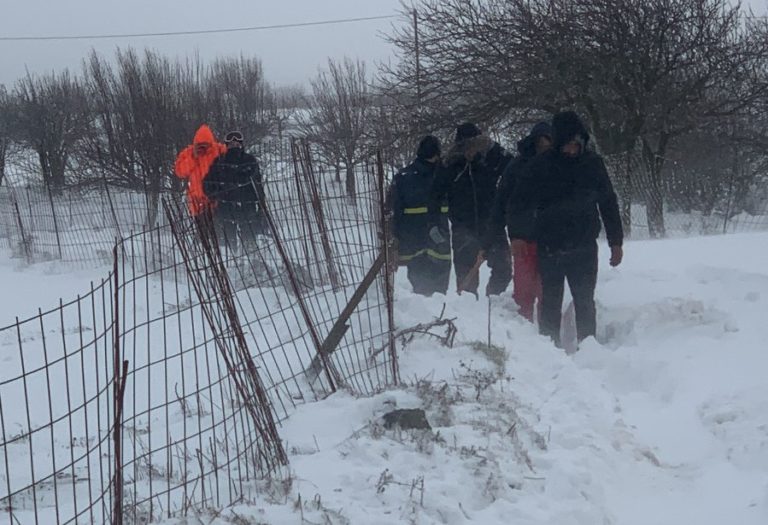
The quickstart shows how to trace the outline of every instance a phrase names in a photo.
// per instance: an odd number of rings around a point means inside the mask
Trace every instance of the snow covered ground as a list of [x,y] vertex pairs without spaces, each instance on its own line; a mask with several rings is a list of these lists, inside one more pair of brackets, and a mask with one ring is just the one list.
[[0,328],[14,323],[17,316],[21,321],[36,315],[41,308],[43,312],[58,307],[60,298],[65,302],[75,299],[78,294],[84,295],[90,290],[91,282],[98,286],[102,278],[106,278],[111,268],[107,266],[78,269],[73,269],[55,260],[26,267],[22,259],[12,258],[7,250],[0,250]]
[[[407,387],[368,399],[354,399],[340,395],[303,407],[281,430],[290,450],[294,484],[287,492],[272,492],[261,502],[207,515],[202,522],[225,523],[313,523],[387,524],[392,523],[575,524],[764,524],[768,522],[768,318],[768,234],[755,234],[627,244],[625,265],[613,270],[604,265],[598,289],[601,341],[587,341],[573,357],[558,351],[516,315],[508,297],[492,303],[492,343],[504,347],[506,356],[501,367],[476,350],[487,337],[487,300],[464,296],[446,298],[446,317],[456,317],[459,331],[453,350],[424,339],[411,342],[401,353],[402,376]],[[444,299],[412,296],[402,273],[398,275],[397,323],[401,328],[440,314]],[[383,430],[378,416],[394,407],[426,409],[433,432]]]
[[[397,275],[396,323],[402,328],[436,317],[446,305],[444,317],[455,317],[458,333],[453,349],[426,338],[416,338],[399,352],[404,387],[361,400],[342,394],[302,406],[280,429],[290,455],[291,485],[265,488],[261,500],[171,523],[366,524],[418,523],[662,525],[768,524],[768,234],[743,234],[718,237],[628,243],[624,265],[609,270],[605,249],[600,258],[598,339],[585,342],[579,352],[569,357],[551,345],[517,315],[508,294],[491,302],[491,343],[503,349],[503,354],[482,344],[487,340],[488,302],[470,295],[427,298],[412,295],[403,271]],[[11,315],[33,313],[37,306],[55,306],[53,295],[77,294],[87,274],[68,274],[65,284],[37,269],[21,271],[0,260],[0,285],[29,290],[19,300],[3,298],[0,326],[12,321]],[[383,429],[379,416],[394,408],[425,408],[432,432]]]

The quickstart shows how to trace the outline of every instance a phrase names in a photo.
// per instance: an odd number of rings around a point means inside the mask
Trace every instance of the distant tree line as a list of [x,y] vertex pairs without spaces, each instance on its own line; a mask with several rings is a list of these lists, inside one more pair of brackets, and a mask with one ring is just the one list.
[[760,212],[758,196],[768,184],[768,22],[729,0],[419,0],[403,10],[402,20],[389,34],[397,59],[372,71],[362,61],[346,58],[328,61],[306,88],[277,88],[267,81],[258,58],[223,58],[204,64],[198,56],[175,60],[153,51],[122,50],[109,60],[93,51],[80,71],[25,76],[12,86],[0,87],[0,185],[10,160],[34,161],[33,171],[55,192],[66,185],[110,184],[154,194],[177,183],[170,173],[174,156],[189,141],[200,122],[209,122],[220,132],[240,128],[250,142],[287,136],[308,137],[351,197],[356,193],[355,167],[377,149],[393,169],[407,163],[420,136],[429,132],[449,141],[458,122],[473,120],[510,145],[533,123],[563,109],[575,109],[589,122],[596,146],[608,160],[621,198],[624,227],[631,228],[633,203],[643,205],[651,235],[665,236],[665,211],[735,214]]
[[66,71],[41,75],[28,74],[9,87],[0,86],[0,177],[4,176],[10,162],[29,167],[28,173],[39,173],[40,180],[55,192],[69,185],[105,184],[156,193],[175,184],[172,168],[176,153],[191,141],[195,131],[202,122],[210,122],[221,134],[230,129],[239,129],[253,142],[281,134],[286,120],[303,104],[303,94],[295,88],[276,88],[265,80],[260,61],[256,58],[222,58],[205,65],[198,56],[176,61],[151,50],[139,51],[129,49],[117,51],[112,60],[93,52],[87,57],[79,74]]

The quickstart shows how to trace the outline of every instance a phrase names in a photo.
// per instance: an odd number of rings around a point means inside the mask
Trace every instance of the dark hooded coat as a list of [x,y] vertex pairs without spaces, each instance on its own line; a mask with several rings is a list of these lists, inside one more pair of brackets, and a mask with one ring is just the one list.
[[[562,112],[553,117],[553,149],[534,158],[517,184],[512,195],[513,208],[509,225],[511,236],[536,241],[540,251],[554,253],[580,249],[592,245],[601,231],[601,219],[605,227],[609,245],[622,245],[623,233],[617,199],[602,158],[596,153],[588,149],[589,134],[577,115],[572,112]],[[580,139],[583,143],[581,154],[575,157],[567,157],[561,153],[561,147],[575,138]]]
[[453,225],[465,228],[481,239],[486,227],[498,180],[512,157],[500,145],[484,135],[479,135],[456,142],[447,155],[444,164],[437,174],[431,190],[429,210],[432,224],[438,224],[440,220],[440,209],[447,196],[450,219]]
[[483,249],[487,251],[499,237],[503,236],[505,226],[510,239],[517,239],[532,240],[532,230],[533,214],[531,210],[525,209],[512,200],[514,190],[518,183],[524,175],[530,163],[536,155],[536,143],[540,137],[546,136],[551,138],[552,134],[551,127],[547,122],[541,122],[535,126],[527,136],[518,142],[517,146],[519,154],[515,159],[508,164],[499,182],[490,215],[488,227],[483,239]]

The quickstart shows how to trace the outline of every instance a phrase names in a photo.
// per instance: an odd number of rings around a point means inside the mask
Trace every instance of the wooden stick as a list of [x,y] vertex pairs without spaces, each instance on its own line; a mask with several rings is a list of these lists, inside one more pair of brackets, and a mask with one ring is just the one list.
[[465,291],[471,282],[475,279],[479,279],[479,271],[481,267],[485,260],[483,257],[478,256],[474,265],[470,270],[465,277],[457,287],[457,293],[460,294]]

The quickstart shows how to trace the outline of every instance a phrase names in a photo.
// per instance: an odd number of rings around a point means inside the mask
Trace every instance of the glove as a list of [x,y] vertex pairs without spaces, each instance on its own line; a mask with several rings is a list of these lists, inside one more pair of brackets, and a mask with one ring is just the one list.
[[433,226],[429,231],[429,237],[434,243],[439,245],[447,242],[447,240],[443,234],[440,230],[438,226]]

